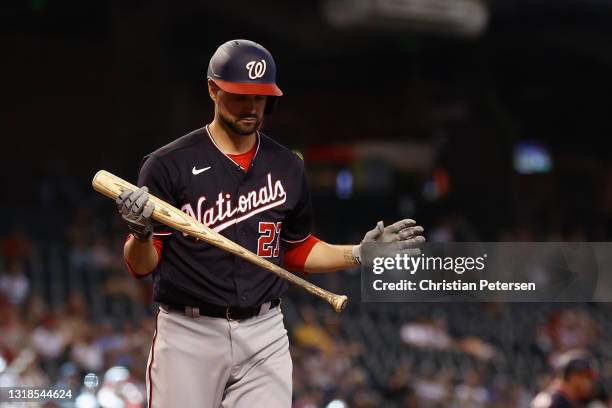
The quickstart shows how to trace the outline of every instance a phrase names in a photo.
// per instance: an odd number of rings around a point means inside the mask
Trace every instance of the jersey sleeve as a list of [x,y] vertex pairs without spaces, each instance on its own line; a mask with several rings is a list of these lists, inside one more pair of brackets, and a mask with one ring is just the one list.
[[281,234],[281,239],[288,244],[296,244],[304,241],[310,236],[312,224],[312,209],[310,192],[304,175],[302,173],[302,179],[300,195],[295,207],[291,210],[289,212],[283,223]]
[[[160,199],[167,202],[172,205],[176,205],[176,200],[172,192],[173,190],[171,182],[171,177],[167,167],[162,163],[160,159],[153,155],[149,155],[144,157],[141,163],[138,178],[138,186],[146,186],[151,194]],[[172,235],[172,229],[154,220],[153,219],[154,235],[161,237]]]
[[311,234],[304,241],[294,244],[287,244],[284,259],[284,266],[291,271],[298,271],[306,273],[305,270],[305,264],[313,248],[321,240]]

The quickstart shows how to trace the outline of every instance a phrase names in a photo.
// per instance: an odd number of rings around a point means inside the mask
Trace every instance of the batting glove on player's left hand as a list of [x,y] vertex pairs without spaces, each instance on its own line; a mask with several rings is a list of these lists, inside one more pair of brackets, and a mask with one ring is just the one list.
[[415,246],[421,243],[425,242],[425,237],[420,234],[424,231],[423,227],[416,225],[415,221],[411,219],[404,219],[384,228],[384,221],[379,221],[374,229],[366,233],[360,244],[353,247],[352,251],[353,255],[358,262],[361,263],[361,244],[368,243],[393,244],[389,246],[395,253],[408,251],[410,255],[419,255],[420,251]]
[[130,190],[123,191],[116,199],[117,208],[123,219],[127,224],[134,237],[141,241],[148,241],[152,238],[153,230],[151,216],[155,208],[154,202],[149,202],[148,187],[142,187],[134,191]]

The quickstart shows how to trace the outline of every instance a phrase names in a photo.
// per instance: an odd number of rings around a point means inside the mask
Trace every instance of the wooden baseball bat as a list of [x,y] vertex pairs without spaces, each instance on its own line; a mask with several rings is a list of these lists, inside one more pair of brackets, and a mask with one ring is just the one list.
[[[348,298],[344,295],[340,295],[329,292],[260,257],[211,229],[202,223],[166,202],[150,194],[148,199],[156,205],[152,218],[168,226],[195,238],[205,241],[219,248],[229,252],[265,269],[288,281],[305,289],[309,292],[329,302],[338,313],[345,308]],[[98,192],[114,200],[126,189],[135,190],[139,188],[105,170],[99,170],[92,180],[92,187]]]

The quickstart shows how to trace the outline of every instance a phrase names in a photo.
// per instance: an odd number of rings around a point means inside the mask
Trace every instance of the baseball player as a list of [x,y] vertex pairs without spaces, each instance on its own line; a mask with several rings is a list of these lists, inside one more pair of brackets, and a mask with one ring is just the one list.
[[[311,235],[312,214],[309,193],[304,174],[304,163],[299,157],[260,131],[265,113],[269,113],[281,91],[276,84],[276,66],[271,54],[259,44],[246,40],[232,40],[221,45],[211,58],[207,73],[209,94],[216,107],[212,122],[145,156],[140,166],[137,191],[124,191],[117,200],[118,210],[131,231],[123,250],[128,269],[137,278],[153,274],[155,300],[160,303],[147,369],[148,405],[155,407],[290,407],[292,398],[292,364],[280,304],[287,287],[286,281],[263,269],[206,243],[199,241],[151,220],[153,202],[148,204],[148,191],[175,206],[228,238],[269,261],[293,270],[312,272],[329,272],[355,266],[359,261],[361,245],[331,245]],[[421,228],[412,220],[402,220],[386,228],[381,221],[363,237],[365,242],[397,242],[402,249],[424,241]]]

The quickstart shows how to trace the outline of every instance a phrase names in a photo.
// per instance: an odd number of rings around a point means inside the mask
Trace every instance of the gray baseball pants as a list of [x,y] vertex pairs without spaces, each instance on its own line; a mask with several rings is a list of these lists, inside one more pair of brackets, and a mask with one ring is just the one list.
[[148,408],[184,407],[211,408],[249,408],[256,407],[279,408],[290,408],[292,395],[292,363],[289,351],[289,343],[280,306],[271,309],[266,313],[246,320],[238,321],[203,316],[189,317],[182,313],[168,310],[162,306],[158,312],[155,331],[147,365]]

